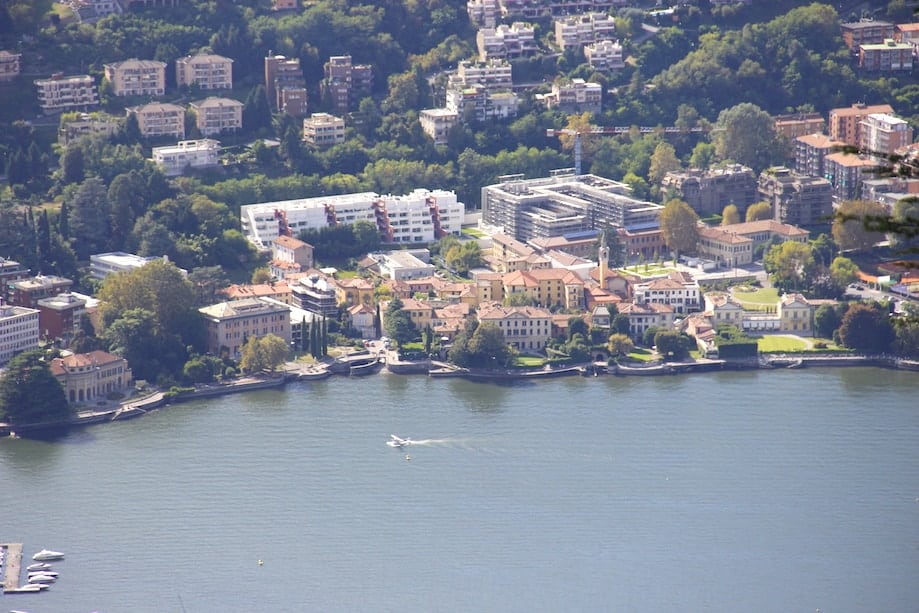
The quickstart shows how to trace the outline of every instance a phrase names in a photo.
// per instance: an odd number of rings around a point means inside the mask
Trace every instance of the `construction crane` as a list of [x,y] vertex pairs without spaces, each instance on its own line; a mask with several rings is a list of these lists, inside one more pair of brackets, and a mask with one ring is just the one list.
[[564,135],[574,136],[575,174],[582,175],[581,160],[582,155],[581,146],[581,135],[616,135],[630,133],[634,131],[644,134],[660,133],[665,134],[678,134],[707,132],[711,128],[699,127],[684,128],[678,127],[619,126],[606,127],[596,126],[591,126],[583,129],[564,128],[558,129],[547,129],[546,134],[550,137],[556,137]]

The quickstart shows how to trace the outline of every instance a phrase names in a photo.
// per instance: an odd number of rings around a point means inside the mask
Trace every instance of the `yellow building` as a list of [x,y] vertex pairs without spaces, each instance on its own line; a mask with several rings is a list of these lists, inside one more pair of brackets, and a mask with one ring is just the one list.
[[117,394],[124,391],[131,385],[133,378],[132,372],[126,360],[116,355],[97,350],[87,353],[70,355],[53,359],[50,366],[51,372],[62,383],[68,403],[81,403],[104,399],[111,394]]

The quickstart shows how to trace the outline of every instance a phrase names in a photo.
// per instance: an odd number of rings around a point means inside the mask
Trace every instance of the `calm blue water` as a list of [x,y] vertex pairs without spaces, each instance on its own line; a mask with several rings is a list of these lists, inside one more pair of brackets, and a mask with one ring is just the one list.
[[[46,594],[0,596],[0,610],[23,609],[33,612],[388,611],[753,611],[914,611],[919,603],[919,375],[871,369],[801,370],[656,378],[580,378],[501,386],[385,374],[356,380],[336,379],[170,407],[140,419],[85,429],[57,443],[0,440],[0,541],[23,542],[28,555],[44,547],[66,551],[59,582]],[[401,451],[384,445],[391,432],[429,442]]]

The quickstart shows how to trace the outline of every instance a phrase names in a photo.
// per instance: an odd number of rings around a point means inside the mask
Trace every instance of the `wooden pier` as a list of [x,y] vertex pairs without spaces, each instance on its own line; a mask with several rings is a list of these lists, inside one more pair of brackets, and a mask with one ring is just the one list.
[[13,593],[17,592],[20,586],[20,582],[22,555],[23,546],[22,543],[2,543],[0,547],[4,550],[5,554],[3,560],[3,572],[2,584],[4,593]]

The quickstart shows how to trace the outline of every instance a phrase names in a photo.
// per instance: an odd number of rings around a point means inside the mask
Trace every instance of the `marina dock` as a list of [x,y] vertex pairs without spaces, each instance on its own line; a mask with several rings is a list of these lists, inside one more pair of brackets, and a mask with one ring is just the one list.
[[14,593],[18,591],[20,584],[22,553],[23,547],[22,543],[2,543],[0,547],[4,550],[5,554],[3,558],[3,571],[2,585],[4,593]]

